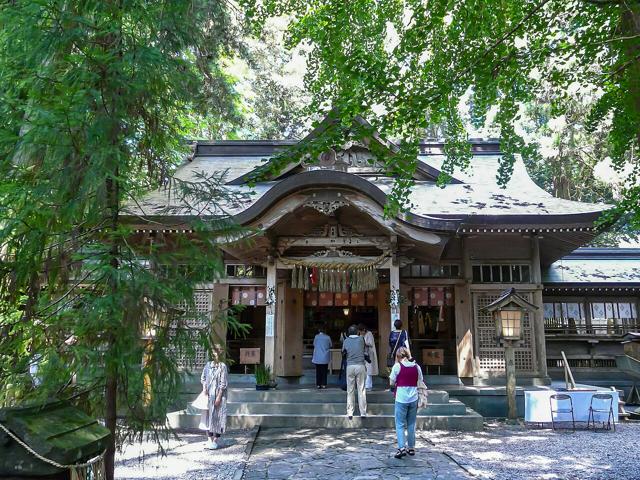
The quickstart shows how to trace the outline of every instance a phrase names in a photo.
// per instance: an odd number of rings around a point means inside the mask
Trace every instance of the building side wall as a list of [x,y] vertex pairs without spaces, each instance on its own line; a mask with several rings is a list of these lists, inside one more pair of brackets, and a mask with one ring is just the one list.
[[[523,338],[515,352],[515,360],[516,368],[521,378],[530,378],[532,383],[548,383],[546,368],[546,351],[544,343],[544,330],[542,314],[542,286],[540,282],[540,261],[535,238],[528,235],[513,234],[509,235],[490,235],[465,238],[463,251],[466,281],[469,289],[473,344],[473,369],[475,382],[481,383],[497,381],[501,382],[505,374],[504,349],[497,344],[494,319],[482,309],[498,298],[501,292],[512,287],[525,299],[538,307],[539,312],[526,313],[523,322]],[[500,274],[497,279],[490,275],[488,282],[485,278],[487,268],[495,272],[499,269],[514,266],[523,274],[520,281],[503,281]],[[468,371],[467,365],[463,360],[463,356],[459,353],[459,373]],[[479,267],[483,269],[482,280],[478,279],[475,270]],[[464,317],[456,322],[461,329],[465,328]],[[457,332],[459,338],[459,351],[463,351],[460,341],[465,335]],[[528,269],[526,278],[521,267]],[[465,310],[460,308],[462,316]]]

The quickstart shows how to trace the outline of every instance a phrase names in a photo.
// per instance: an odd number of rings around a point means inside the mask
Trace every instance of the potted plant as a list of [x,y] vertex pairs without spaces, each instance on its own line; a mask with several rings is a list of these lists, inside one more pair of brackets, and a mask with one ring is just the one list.
[[257,365],[255,370],[256,390],[268,390],[272,379],[271,376],[271,370],[270,366],[264,365]]

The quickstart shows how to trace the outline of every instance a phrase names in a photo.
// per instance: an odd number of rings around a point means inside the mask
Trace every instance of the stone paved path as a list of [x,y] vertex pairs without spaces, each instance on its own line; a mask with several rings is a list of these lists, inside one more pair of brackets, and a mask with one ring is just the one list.
[[391,430],[370,430],[354,431],[350,430],[284,429],[262,429],[255,441],[251,455],[245,469],[243,480],[310,480],[314,479],[333,480],[395,480],[436,479],[459,480],[472,478],[467,472],[448,457],[435,449],[426,441],[419,436],[416,447],[417,453],[415,457],[394,458],[395,448],[395,436]]
[[203,450],[206,437],[200,433],[180,433],[177,439],[173,438],[164,444],[166,456],[161,455],[156,444],[152,441],[128,445],[117,455],[115,476],[117,480],[239,480],[242,476],[248,451],[248,445],[255,437],[256,430],[239,430],[231,431],[224,435],[225,447],[215,451]]

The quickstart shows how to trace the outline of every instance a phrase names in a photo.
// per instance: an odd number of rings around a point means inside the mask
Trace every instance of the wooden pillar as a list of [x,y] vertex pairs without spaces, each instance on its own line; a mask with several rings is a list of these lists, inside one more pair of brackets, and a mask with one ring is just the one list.
[[389,352],[388,338],[391,330],[389,321],[390,313],[389,301],[385,293],[389,290],[389,286],[385,284],[380,284],[378,291],[378,320],[380,343],[378,350],[379,371],[381,376],[384,376],[388,369],[386,362],[386,359]]
[[302,290],[288,287],[286,281],[282,280],[278,282],[277,294],[278,304],[276,315],[276,360],[275,375],[280,376],[301,376],[303,372],[302,358],[303,350],[303,295]]
[[[411,287],[405,284],[401,283],[400,286],[400,298],[404,300],[399,306],[400,318],[403,325],[403,329],[409,331],[409,313],[411,298]],[[414,352],[414,357],[417,358],[418,353]]]
[[276,336],[275,338],[276,326],[277,294],[277,269],[276,264],[272,258],[270,258],[267,265],[266,309],[265,322],[265,341],[264,364],[269,367],[274,371],[275,367],[276,351]]
[[480,363],[475,360],[474,343],[475,343],[474,334],[475,325],[473,303],[470,286],[473,282],[473,276],[471,260],[469,254],[469,250],[468,239],[462,237],[462,276],[466,285],[455,286],[455,316],[457,349],[458,375],[461,378],[469,378],[479,375],[476,366]]
[[471,300],[469,285],[459,285],[454,288],[455,308],[456,346],[457,358],[457,373],[460,378],[473,378],[473,330]]
[[225,314],[229,301],[229,284],[216,283],[213,287],[212,308],[212,335],[214,344],[220,345],[226,350],[227,336],[227,319]]
[[390,308],[390,321],[389,323],[391,329],[395,321],[400,319],[400,281],[399,266],[395,257],[395,255],[390,266],[389,302]]
[[533,302],[538,308],[534,313],[530,314],[533,328],[534,344],[536,363],[535,368],[537,376],[543,379],[543,383],[548,383],[546,346],[544,323],[543,287],[541,271],[539,239],[537,235],[533,235],[531,239],[532,247],[532,282],[536,284],[536,289],[533,294]]

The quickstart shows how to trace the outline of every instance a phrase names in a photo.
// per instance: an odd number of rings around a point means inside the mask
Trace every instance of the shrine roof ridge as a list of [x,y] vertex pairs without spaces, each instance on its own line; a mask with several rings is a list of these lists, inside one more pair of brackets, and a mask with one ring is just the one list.
[[[297,144],[300,140],[196,140],[194,156],[269,156],[286,148]],[[468,140],[471,145],[471,150],[474,155],[479,155],[488,154],[493,155],[501,153],[500,146],[500,141],[496,139],[479,139],[473,138]],[[444,150],[445,142],[437,140],[428,139],[420,142],[419,149],[419,155],[444,155]]]

